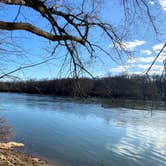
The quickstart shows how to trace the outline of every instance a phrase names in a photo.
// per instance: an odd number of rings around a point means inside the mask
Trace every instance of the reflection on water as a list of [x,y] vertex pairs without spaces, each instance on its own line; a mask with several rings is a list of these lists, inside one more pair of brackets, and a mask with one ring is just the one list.
[[124,108],[120,106],[116,108],[105,108],[98,104],[83,103],[74,101],[71,99],[65,99],[53,97],[19,94],[15,94],[1,93],[0,104],[0,113],[14,128],[16,135],[15,140],[23,142],[26,146],[25,151],[32,154],[38,155],[62,164],[70,166],[123,166],[166,166],[166,111],[164,111],[164,104],[161,111],[159,108],[151,113],[151,111]]
[[166,102],[162,101],[158,101],[142,100],[119,100],[103,99],[105,100],[101,100],[103,108],[104,107],[121,107],[133,109],[146,110],[161,110],[165,111],[166,106]]
[[[128,111],[124,119],[120,125],[124,125],[126,129],[125,137],[121,138],[121,139],[118,143],[113,145],[110,141],[106,146],[106,148],[124,158],[132,158],[139,165],[143,165],[142,163],[144,160],[144,165],[164,165],[166,161],[166,130],[165,126],[166,122],[166,118],[162,118],[160,117],[164,115],[161,113],[154,113],[152,117],[148,114],[144,112],[144,115],[137,111],[136,113],[136,117],[134,116],[130,116]],[[115,123],[116,123],[120,121],[118,119]],[[109,123],[113,123],[115,122],[111,122]]]

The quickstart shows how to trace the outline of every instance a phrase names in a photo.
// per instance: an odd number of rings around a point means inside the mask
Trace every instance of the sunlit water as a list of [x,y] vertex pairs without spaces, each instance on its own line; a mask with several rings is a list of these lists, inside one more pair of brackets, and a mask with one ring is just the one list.
[[107,107],[107,108],[102,107],[101,104],[87,103],[68,99],[64,99],[53,97],[34,95],[2,93],[0,93],[0,113],[13,128],[15,132],[15,136],[14,140],[22,142],[26,145],[24,151],[28,153],[42,157],[67,166],[166,166],[166,111],[156,110],[151,111],[130,109],[120,107],[114,108]]

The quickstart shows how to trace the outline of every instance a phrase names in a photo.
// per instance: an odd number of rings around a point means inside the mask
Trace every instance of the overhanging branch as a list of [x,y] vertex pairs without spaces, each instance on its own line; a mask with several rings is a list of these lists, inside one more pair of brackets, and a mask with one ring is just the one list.
[[54,35],[45,31],[41,30],[43,29],[37,28],[38,27],[31,25],[33,24],[25,23],[20,23],[8,22],[0,21],[0,29],[3,30],[10,30],[8,31],[17,30],[23,30],[28,31],[39,36],[46,38],[52,41],[67,41],[65,40],[75,41],[83,45],[86,43],[81,39],[77,37],[69,35],[68,36],[66,35]]

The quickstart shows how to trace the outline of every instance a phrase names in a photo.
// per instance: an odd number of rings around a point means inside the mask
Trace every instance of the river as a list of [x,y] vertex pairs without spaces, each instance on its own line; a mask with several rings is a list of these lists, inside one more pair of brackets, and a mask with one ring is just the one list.
[[162,103],[162,109],[157,107],[151,110],[149,104],[147,110],[134,107],[127,107],[120,105],[110,107],[109,104],[106,104],[78,101],[68,98],[63,98],[48,96],[21,94],[11,93],[0,93],[0,116],[4,118],[8,124],[12,126],[15,133],[13,140],[25,144],[24,152],[47,159],[65,166],[166,166],[166,108]]

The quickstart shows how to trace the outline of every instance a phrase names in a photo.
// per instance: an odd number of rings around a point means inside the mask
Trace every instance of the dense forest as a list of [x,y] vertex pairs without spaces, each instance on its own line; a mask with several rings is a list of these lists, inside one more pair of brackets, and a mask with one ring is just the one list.
[[62,96],[69,96],[98,97],[105,98],[128,99],[138,99],[143,100],[147,99],[156,100],[166,100],[166,79],[160,76],[156,75],[148,77],[146,76],[142,76],[134,75],[130,76],[126,75],[117,76],[100,78],[93,79],[87,78],[83,78],[76,80],[70,78],[64,79],[42,80],[37,81],[35,80],[22,81],[10,82],[0,82],[0,92],[17,92],[21,93],[48,94]]

